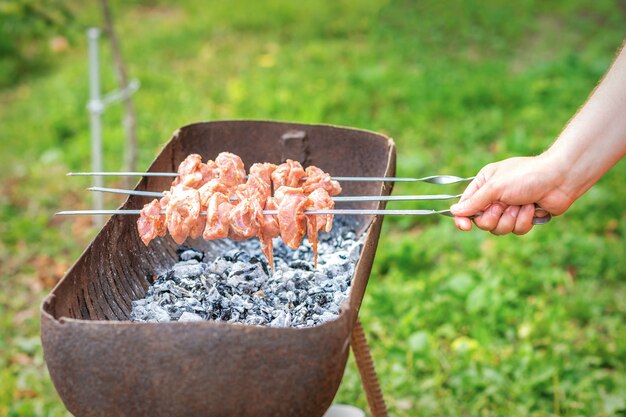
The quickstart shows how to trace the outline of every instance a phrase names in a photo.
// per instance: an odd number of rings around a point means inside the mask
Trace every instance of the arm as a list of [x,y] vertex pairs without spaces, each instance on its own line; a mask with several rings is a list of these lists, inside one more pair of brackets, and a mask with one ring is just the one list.
[[586,103],[568,124],[551,147],[540,156],[512,158],[485,166],[467,188],[460,201],[451,207],[452,213],[456,215],[455,221],[460,230],[470,230],[472,226],[468,217],[482,210],[484,214],[474,219],[475,224],[480,228],[496,234],[516,233],[525,234],[531,229],[535,203],[556,216],[564,212],[626,154],[626,48],[622,48],[615,61]]

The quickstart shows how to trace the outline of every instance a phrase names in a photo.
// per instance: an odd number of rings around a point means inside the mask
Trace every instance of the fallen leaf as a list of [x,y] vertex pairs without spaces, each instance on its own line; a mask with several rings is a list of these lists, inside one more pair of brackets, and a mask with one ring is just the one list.
[[32,365],[33,361],[32,357],[22,352],[18,352],[11,356],[10,361],[11,363],[16,364],[22,366],[27,366]]
[[54,37],[50,39],[49,45],[52,52],[56,53],[60,53],[64,52],[69,49],[69,43],[65,37],[63,36],[54,36]]

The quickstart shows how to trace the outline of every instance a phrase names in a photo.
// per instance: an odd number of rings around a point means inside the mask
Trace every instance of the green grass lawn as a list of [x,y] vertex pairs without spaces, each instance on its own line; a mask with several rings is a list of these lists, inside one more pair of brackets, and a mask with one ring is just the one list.
[[[387,133],[397,141],[399,176],[420,176],[439,173],[473,176],[484,164],[510,156],[535,154],[547,147],[582,103],[607,68],[626,35],[626,6],[621,1],[425,1],[359,1],[293,2],[288,0],[212,2],[145,1],[114,2],[114,11],[131,75],[141,80],[142,87],[135,97],[139,116],[140,168],[144,170],[176,128],[197,121],[241,118],[270,119],[352,126]],[[361,314],[390,411],[393,416],[626,416],[626,164],[622,161],[565,215],[523,237],[495,237],[480,231],[460,233],[448,218],[387,218]],[[0,416],[57,416],[67,414],[48,377],[40,347],[38,307],[42,299],[96,233],[85,219],[60,219],[50,216],[56,209],[89,207],[85,179],[64,177],[68,170],[89,170],[86,56],[83,29],[101,22],[96,8],[75,3],[76,22],[68,30],[71,49],[51,56],[46,67],[24,75],[19,83],[0,91]],[[121,169],[123,134],[120,106],[105,113],[106,169]],[[336,401],[367,407],[355,366],[351,361]],[[444,189],[425,185],[397,186],[395,193],[438,193]],[[116,87],[112,70],[105,68],[105,90]],[[108,207],[115,207],[120,198],[108,196]],[[443,192],[460,192],[463,186],[448,186]],[[110,62],[109,50],[103,48],[103,61]],[[389,207],[427,207],[399,203]]]

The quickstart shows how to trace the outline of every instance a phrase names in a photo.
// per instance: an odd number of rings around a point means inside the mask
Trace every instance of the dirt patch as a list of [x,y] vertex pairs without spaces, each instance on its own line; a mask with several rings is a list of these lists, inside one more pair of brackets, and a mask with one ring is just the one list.
[[521,73],[530,66],[533,62],[551,60],[558,52],[558,48],[566,43],[563,41],[566,36],[569,37],[569,33],[566,23],[562,17],[547,15],[543,15],[538,17],[527,37],[520,45],[517,49],[518,53],[515,58],[511,60],[510,69],[513,73]]
[[171,6],[161,5],[141,5],[136,8],[136,13],[146,17],[155,17],[159,18],[162,17],[175,18],[184,17],[185,13],[181,8]]

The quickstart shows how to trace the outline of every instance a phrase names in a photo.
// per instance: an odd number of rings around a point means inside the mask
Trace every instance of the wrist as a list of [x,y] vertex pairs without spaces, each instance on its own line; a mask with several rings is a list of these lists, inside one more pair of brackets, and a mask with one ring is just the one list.
[[545,175],[545,179],[544,183],[547,190],[564,189],[576,188],[571,182],[571,165],[563,154],[562,152],[554,152],[551,148],[536,157],[536,162],[538,166],[538,171]]
[[543,196],[549,200],[551,204],[555,206],[551,212],[554,214],[560,214],[567,210],[575,200],[579,198],[589,187],[583,189],[584,175],[583,177],[571,155],[568,155],[565,150],[557,150],[551,148],[537,157],[539,166],[538,169],[545,177],[543,182],[544,186]]

